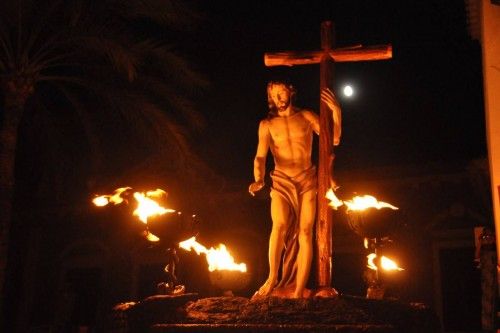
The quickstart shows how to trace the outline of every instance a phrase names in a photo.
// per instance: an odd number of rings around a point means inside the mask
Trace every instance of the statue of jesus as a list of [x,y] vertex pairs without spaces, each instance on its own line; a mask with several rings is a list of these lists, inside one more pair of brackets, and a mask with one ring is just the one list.
[[[275,290],[284,290],[278,294],[293,298],[305,298],[306,283],[309,277],[313,251],[312,236],[316,210],[316,200],[317,184],[316,169],[311,160],[313,133],[320,134],[319,116],[311,110],[301,109],[293,105],[296,92],[293,86],[285,82],[273,81],[268,83],[267,90],[269,109],[268,116],[260,122],[258,132],[258,144],[254,164],[254,181],[248,188],[251,195],[263,188],[265,175],[266,157],[270,149],[274,159],[274,169],[270,174],[272,180],[271,195],[271,207],[272,229],[269,241],[269,276],[256,293],[257,296],[268,296]],[[339,145],[341,130],[341,111],[338,101],[331,90],[326,89],[321,92],[321,98],[332,112],[334,130],[333,145]],[[281,277],[278,282],[278,273],[281,259],[283,263]]]

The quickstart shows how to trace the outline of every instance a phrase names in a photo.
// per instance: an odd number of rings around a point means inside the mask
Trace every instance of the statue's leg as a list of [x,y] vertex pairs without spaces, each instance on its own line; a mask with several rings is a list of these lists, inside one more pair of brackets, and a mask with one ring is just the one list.
[[286,200],[282,198],[279,194],[273,193],[271,196],[271,207],[272,229],[269,240],[269,248],[268,252],[269,266],[269,275],[265,283],[258,290],[257,294],[264,296],[270,294],[274,286],[277,284],[278,272],[281,259],[281,255],[284,248],[284,240],[289,222],[290,208]]
[[292,298],[302,298],[305,287],[309,276],[313,251],[313,242],[312,238],[316,209],[316,190],[311,190],[306,192],[299,197],[301,206],[299,222],[299,233],[298,237],[299,243],[299,247],[297,259],[297,266],[296,287]]

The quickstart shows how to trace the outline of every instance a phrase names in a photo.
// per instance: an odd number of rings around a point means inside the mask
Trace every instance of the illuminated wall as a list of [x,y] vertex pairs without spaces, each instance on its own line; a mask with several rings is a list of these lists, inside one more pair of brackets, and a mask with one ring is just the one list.
[[[483,0],[481,8],[482,34],[481,32],[483,59],[484,93],[486,120],[486,128],[488,144],[488,150],[490,169],[496,231],[497,247],[497,254],[500,254],[500,168],[500,6],[493,1],[489,0]],[[500,255],[496,256],[500,259]]]

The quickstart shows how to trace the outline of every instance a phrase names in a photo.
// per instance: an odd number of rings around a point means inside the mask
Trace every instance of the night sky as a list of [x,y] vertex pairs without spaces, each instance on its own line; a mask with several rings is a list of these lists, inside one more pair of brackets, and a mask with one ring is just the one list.
[[335,23],[336,46],[393,44],[393,60],[356,63],[340,63],[335,65],[334,88],[340,96],[340,88],[346,83],[353,85],[356,92],[352,99],[341,98],[343,113],[343,136],[341,145],[336,151],[336,170],[343,170],[382,166],[436,162],[460,162],[485,156],[484,119],[480,43],[468,36],[464,1],[458,0],[406,1],[319,1],[250,1],[246,2],[220,0],[199,2],[195,5],[205,17],[199,29],[181,46],[195,67],[210,80],[211,86],[199,102],[200,111],[206,116],[207,126],[196,146],[207,161],[220,173],[233,178],[252,180],[252,169],[257,140],[258,121],[267,114],[266,82],[275,78],[288,78],[298,89],[297,105],[319,111],[319,65],[265,68],[263,61],[264,53],[291,50],[318,50],[320,46],[320,26],[322,21],[330,20]]

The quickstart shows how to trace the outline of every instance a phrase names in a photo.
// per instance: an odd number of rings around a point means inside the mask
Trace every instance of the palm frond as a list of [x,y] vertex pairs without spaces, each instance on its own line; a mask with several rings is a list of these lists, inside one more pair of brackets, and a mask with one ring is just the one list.
[[182,57],[173,52],[164,49],[160,49],[155,52],[153,62],[154,60],[154,66],[171,80],[175,81],[177,84],[181,84],[185,87],[206,87],[209,85],[207,79],[197,71],[193,70],[188,62]]
[[113,7],[127,20],[138,20],[145,19],[161,27],[181,31],[187,31],[192,30],[196,27],[197,23],[202,21],[203,17],[200,12],[194,9],[184,1],[174,0],[129,0],[126,5],[121,1],[111,1]]
[[[61,52],[56,54],[51,55],[47,54],[45,58],[43,58],[39,61],[32,61],[24,67],[28,71],[32,73],[40,73],[49,68],[54,67],[65,66],[63,65],[70,63],[66,60],[71,60],[71,56],[74,52],[69,52],[65,53]],[[78,64],[77,62],[73,62],[74,64]]]
[[[122,118],[125,124],[133,124],[134,137],[142,141],[144,146],[152,153],[160,153],[168,151],[172,157],[171,161],[172,165],[178,166],[183,165],[183,161],[188,160],[188,153],[192,150],[188,143],[189,133],[184,126],[180,125],[170,114],[166,113],[164,109],[153,103],[144,99],[141,95],[130,91],[127,96],[117,99],[108,94],[106,104],[117,112]],[[114,93],[122,95],[119,91]],[[116,117],[115,121],[120,121]]]
[[2,50],[3,51],[4,57],[0,57],[7,66],[7,67],[11,67],[8,65],[14,63],[14,56],[12,44],[7,32],[6,33],[4,28],[1,24],[0,26],[0,50]]
[[151,117],[153,130],[158,136],[157,155],[164,156],[165,160],[173,164],[178,173],[188,174],[192,177],[193,170],[201,171],[200,167],[205,166],[193,150],[184,127],[179,125],[170,119],[166,113],[157,108],[148,108],[147,111],[148,116]]
[[38,83],[51,82],[63,82],[73,84],[81,87],[87,89],[91,88],[91,87],[95,86],[95,82],[86,79],[74,77],[75,76],[61,75],[40,75],[37,79]]
[[41,46],[35,49],[29,59],[30,63],[39,64],[37,63],[43,62],[45,58],[50,57],[51,54],[56,53],[73,54],[78,51],[69,47],[73,44],[71,40],[63,37],[64,33],[63,32],[59,32],[51,35],[46,38]]
[[133,81],[137,75],[137,68],[139,61],[134,53],[129,49],[120,43],[118,41],[106,38],[88,36],[86,37],[80,38],[84,48],[90,49],[97,53],[101,53],[107,56],[113,66],[120,72],[124,73],[129,81]]
[[155,101],[156,99],[166,112],[175,116],[177,120],[196,130],[201,130],[205,124],[205,119],[198,110],[197,112],[194,102],[189,97],[179,94],[178,87],[175,85],[176,81],[166,81],[159,78],[145,76],[140,76],[136,83],[137,89],[141,90],[145,93],[149,93]]
[[[26,40],[19,46],[22,59],[28,59],[37,41],[42,38],[42,33],[46,28],[51,26],[49,23],[52,16],[56,16],[56,12],[64,2],[64,0],[53,0],[38,7],[36,1],[30,1],[31,8],[25,10],[30,19],[28,20],[30,28],[30,32],[27,36]],[[46,44],[44,40],[41,44]]]

